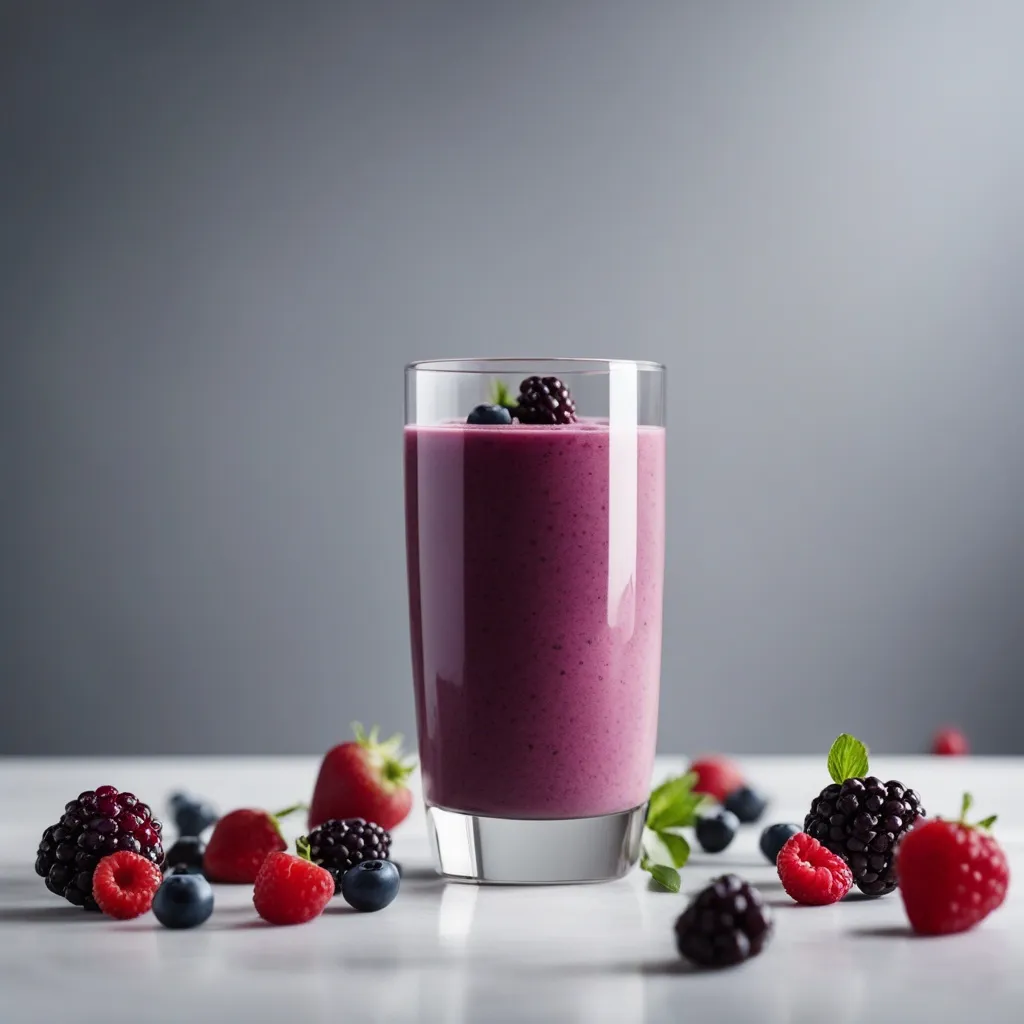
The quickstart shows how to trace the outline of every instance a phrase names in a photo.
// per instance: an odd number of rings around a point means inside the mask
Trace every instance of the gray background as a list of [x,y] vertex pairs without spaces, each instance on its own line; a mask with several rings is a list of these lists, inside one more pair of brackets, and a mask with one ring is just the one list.
[[320,752],[356,718],[411,731],[399,445],[402,363],[420,356],[494,354],[638,355],[670,364],[670,524],[661,749],[819,752],[843,728],[886,750],[917,750],[942,719],[963,722],[981,751],[1023,752],[1024,614],[1024,3],[1007,2],[746,2],[1,4],[0,9],[0,752]]

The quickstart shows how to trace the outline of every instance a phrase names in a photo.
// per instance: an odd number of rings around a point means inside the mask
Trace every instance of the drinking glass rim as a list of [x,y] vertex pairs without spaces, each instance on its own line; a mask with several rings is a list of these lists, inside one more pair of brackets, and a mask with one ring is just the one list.
[[477,374],[492,374],[500,371],[503,365],[510,366],[518,364],[538,366],[543,370],[543,364],[570,364],[570,369],[562,372],[583,373],[607,373],[612,366],[627,365],[644,372],[666,372],[665,364],[648,360],[578,357],[518,357],[455,357],[419,360],[406,364],[405,371]]

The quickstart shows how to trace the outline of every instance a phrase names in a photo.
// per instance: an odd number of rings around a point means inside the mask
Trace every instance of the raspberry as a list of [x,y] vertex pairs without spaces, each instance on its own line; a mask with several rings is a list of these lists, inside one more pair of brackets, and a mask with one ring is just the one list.
[[81,792],[77,799],[67,802],[60,821],[44,830],[37,852],[34,871],[46,880],[47,889],[75,904],[89,910],[98,910],[93,894],[93,876],[97,865],[104,856],[122,851],[140,854],[159,867],[164,855],[161,839],[162,825],[152,815],[150,808],[130,792],[120,792],[111,785]]
[[735,875],[729,874],[718,879],[696,896],[676,922],[675,929],[678,950],[682,956],[694,963],[706,967],[721,967],[735,965],[760,953],[771,937],[773,928],[770,909],[764,905],[760,892]]
[[968,825],[964,820],[970,805],[970,797],[965,797],[960,821],[933,820],[918,826],[900,842],[896,859],[901,895],[911,924],[916,932],[928,935],[950,934],[965,931],[973,927],[1004,902],[1009,884],[1009,867],[1005,854],[988,830],[995,819],[988,819],[979,826]]
[[722,804],[729,796],[744,785],[744,779],[741,771],[734,763],[723,757],[706,757],[693,762],[687,770],[698,775],[697,781],[692,788],[694,792],[704,793],[713,797]]
[[335,893],[334,879],[329,872],[308,860],[308,848],[299,840],[300,856],[279,852],[270,853],[264,860],[255,881],[253,903],[260,916],[270,924],[287,925],[305,923],[320,915]]
[[785,843],[777,858],[777,868],[784,890],[798,903],[809,905],[828,905],[842,899],[849,891],[853,883],[852,872],[844,860],[824,847],[816,840],[804,833],[797,833]]
[[379,825],[360,818],[343,819],[329,819],[309,833],[308,842],[312,861],[328,870],[335,880],[335,892],[340,892],[342,879],[347,871],[362,861],[388,860],[392,836]]
[[137,917],[149,911],[155,894],[163,880],[161,871],[151,860],[133,852],[123,851],[102,858],[95,870],[92,882],[92,896],[101,911],[111,917],[126,920]]
[[523,380],[520,386],[520,393],[512,412],[516,419],[523,423],[532,424],[565,424],[577,422],[575,403],[568,389],[559,378],[531,376]]

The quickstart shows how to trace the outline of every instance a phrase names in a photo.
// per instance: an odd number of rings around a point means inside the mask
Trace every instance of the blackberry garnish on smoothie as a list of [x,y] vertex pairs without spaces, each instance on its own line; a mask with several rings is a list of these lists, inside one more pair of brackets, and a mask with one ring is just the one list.
[[577,421],[575,402],[569,390],[559,378],[531,376],[521,382],[519,395],[512,413],[521,423],[532,424],[569,424]]

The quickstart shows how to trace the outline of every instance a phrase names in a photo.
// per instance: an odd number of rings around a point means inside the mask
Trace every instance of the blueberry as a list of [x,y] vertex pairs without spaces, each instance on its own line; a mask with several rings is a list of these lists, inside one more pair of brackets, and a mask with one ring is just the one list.
[[212,887],[202,875],[174,873],[166,878],[154,896],[152,904],[152,910],[158,921],[166,927],[174,929],[191,928],[202,924],[210,917],[214,908],[214,897]]
[[498,405],[478,405],[469,415],[466,421],[470,424],[489,424],[504,425],[511,424],[512,420],[511,414],[506,407]]
[[170,804],[177,829],[182,837],[189,836],[198,836],[208,827],[217,821],[218,816],[212,807],[204,801],[195,799],[181,792],[175,792],[170,799]]
[[342,896],[354,909],[364,912],[378,911],[389,905],[398,894],[400,883],[400,874],[398,868],[392,862],[385,860],[371,860],[359,862],[342,877]]
[[699,818],[695,829],[698,842],[704,851],[710,853],[717,853],[726,849],[730,844],[735,836],[740,824],[736,815],[727,809],[720,809],[715,813]]
[[775,864],[783,846],[793,836],[802,831],[797,825],[786,823],[778,823],[766,827],[760,836],[760,850],[771,863]]
[[194,873],[202,873],[203,859],[205,851],[205,843],[199,838],[195,836],[182,835],[166,852],[164,863],[165,870],[179,867],[184,867]]
[[748,786],[743,786],[732,793],[727,797],[724,805],[726,809],[732,811],[741,823],[752,823],[757,821],[764,812],[767,805],[766,799]]

